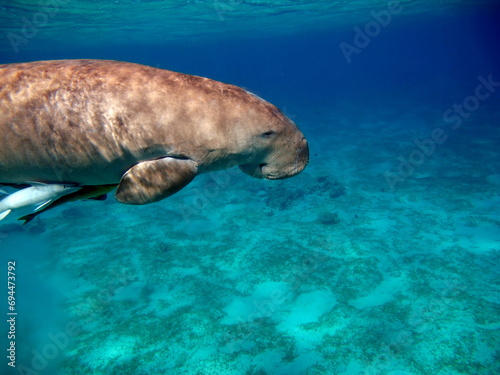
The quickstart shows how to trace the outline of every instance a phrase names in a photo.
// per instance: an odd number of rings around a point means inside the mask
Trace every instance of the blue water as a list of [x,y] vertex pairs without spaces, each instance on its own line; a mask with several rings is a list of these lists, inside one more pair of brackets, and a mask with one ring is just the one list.
[[[361,2],[286,2],[240,1],[88,2],[62,0],[47,14],[49,3],[0,1],[1,20],[0,63],[53,59],[92,58],[129,61],[211,78],[241,86],[280,107],[301,129],[310,143],[311,157],[308,167],[299,175],[283,181],[260,181],[234,170],[201,175],[179,193],[156,204],[130,207],[117,202],[110,193],[107,201],[84,201],[57,207],[23,227],[12,214],[0,223],[0,254],[5,276],[9,259],[16,262],[16,368],[10,367],[4,355],[0,365],[0,374],[64,374],[309,375],[328,374],[351,375],[491,375],[500,373],[500,94],[499,3],[494,1],[422,3],[402,2],[384,27],[372,14],[387,11],[390,3],[380,1],[369,8]],[[0,341],[5,354],[10,345],[5,325]],[[2,313],[7,320],[7,288],[3,290]],[[24,20],[40,24],[33,30],[23,30]]]

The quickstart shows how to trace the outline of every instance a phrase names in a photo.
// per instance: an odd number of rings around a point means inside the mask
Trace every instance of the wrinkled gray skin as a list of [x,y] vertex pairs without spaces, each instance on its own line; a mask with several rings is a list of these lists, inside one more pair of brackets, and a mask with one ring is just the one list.
[[244,172],[257,178],[278,179],[290,177],[302,171],[308,162],[309,152],[307,142],[295,124],[273,105],[238,87],[207,79],[131,63],[100,60],[62,60],[0,65],[0,183],[25,183],[31,181],[51,183],[77,183],[83,185],[103,185],[118,184],[116,196],[119,201],[131,204],[144,204],[160,200],[182,189],[198,174],[238,166]]

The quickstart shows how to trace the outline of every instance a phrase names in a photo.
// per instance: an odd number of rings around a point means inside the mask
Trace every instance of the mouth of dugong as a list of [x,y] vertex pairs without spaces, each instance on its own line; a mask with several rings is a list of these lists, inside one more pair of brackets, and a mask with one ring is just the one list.
[[305,168],[309,161],[309,148],[305,137],[301,142],[300,146],[298,147],[293,155],[288,155],[278,154],[278,156],[274,158],[269,158],[273,161],[267,162],[243,164],[239,166],[241,171],[253,177],[262,179],[275,180],[290,178],[301,172]]

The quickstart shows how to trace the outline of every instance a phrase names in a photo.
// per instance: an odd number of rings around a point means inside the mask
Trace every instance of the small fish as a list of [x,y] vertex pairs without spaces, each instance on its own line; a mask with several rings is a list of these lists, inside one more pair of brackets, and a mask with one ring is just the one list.
[[24,220],[23,226],[31,221],[37,216],[46,211],[66,203],[85,199],[98,200],[102,200],[106,199],[106,194],[112,190],[116,188],[117,185],[102,185],[98,186],[82,186],[80,190],[71,193],[60,197],[56,200],[49,206],[47,206],[36,212],[21,217],[17,220]]
[[64,195],[79,190],[80,188],[73,185],[54,184],[30,183],[32,186],[23,189],[8,195],[0,201],[0,220],[3,220],[13,210],[35,205],[37,206],[35,212],[51,204],[55,200]]

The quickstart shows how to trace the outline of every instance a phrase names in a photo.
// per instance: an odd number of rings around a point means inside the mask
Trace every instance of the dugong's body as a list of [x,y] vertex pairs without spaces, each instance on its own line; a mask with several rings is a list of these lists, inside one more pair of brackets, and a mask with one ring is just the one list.
[[292,176],[300,172],[308,163],[308,144],[296,125],[273,105],[238,87],[207,79],[131,63],[99,60],[62,60],[0,65],[0,184],[21,184],[32,181],[89,185],[105,185],[118,184],[116,196],[119,201],[132,204],[143,204],[160,200],[178,191],[190,182],[197,174],[237,166],[246,173],[258,178],[279,179]]

